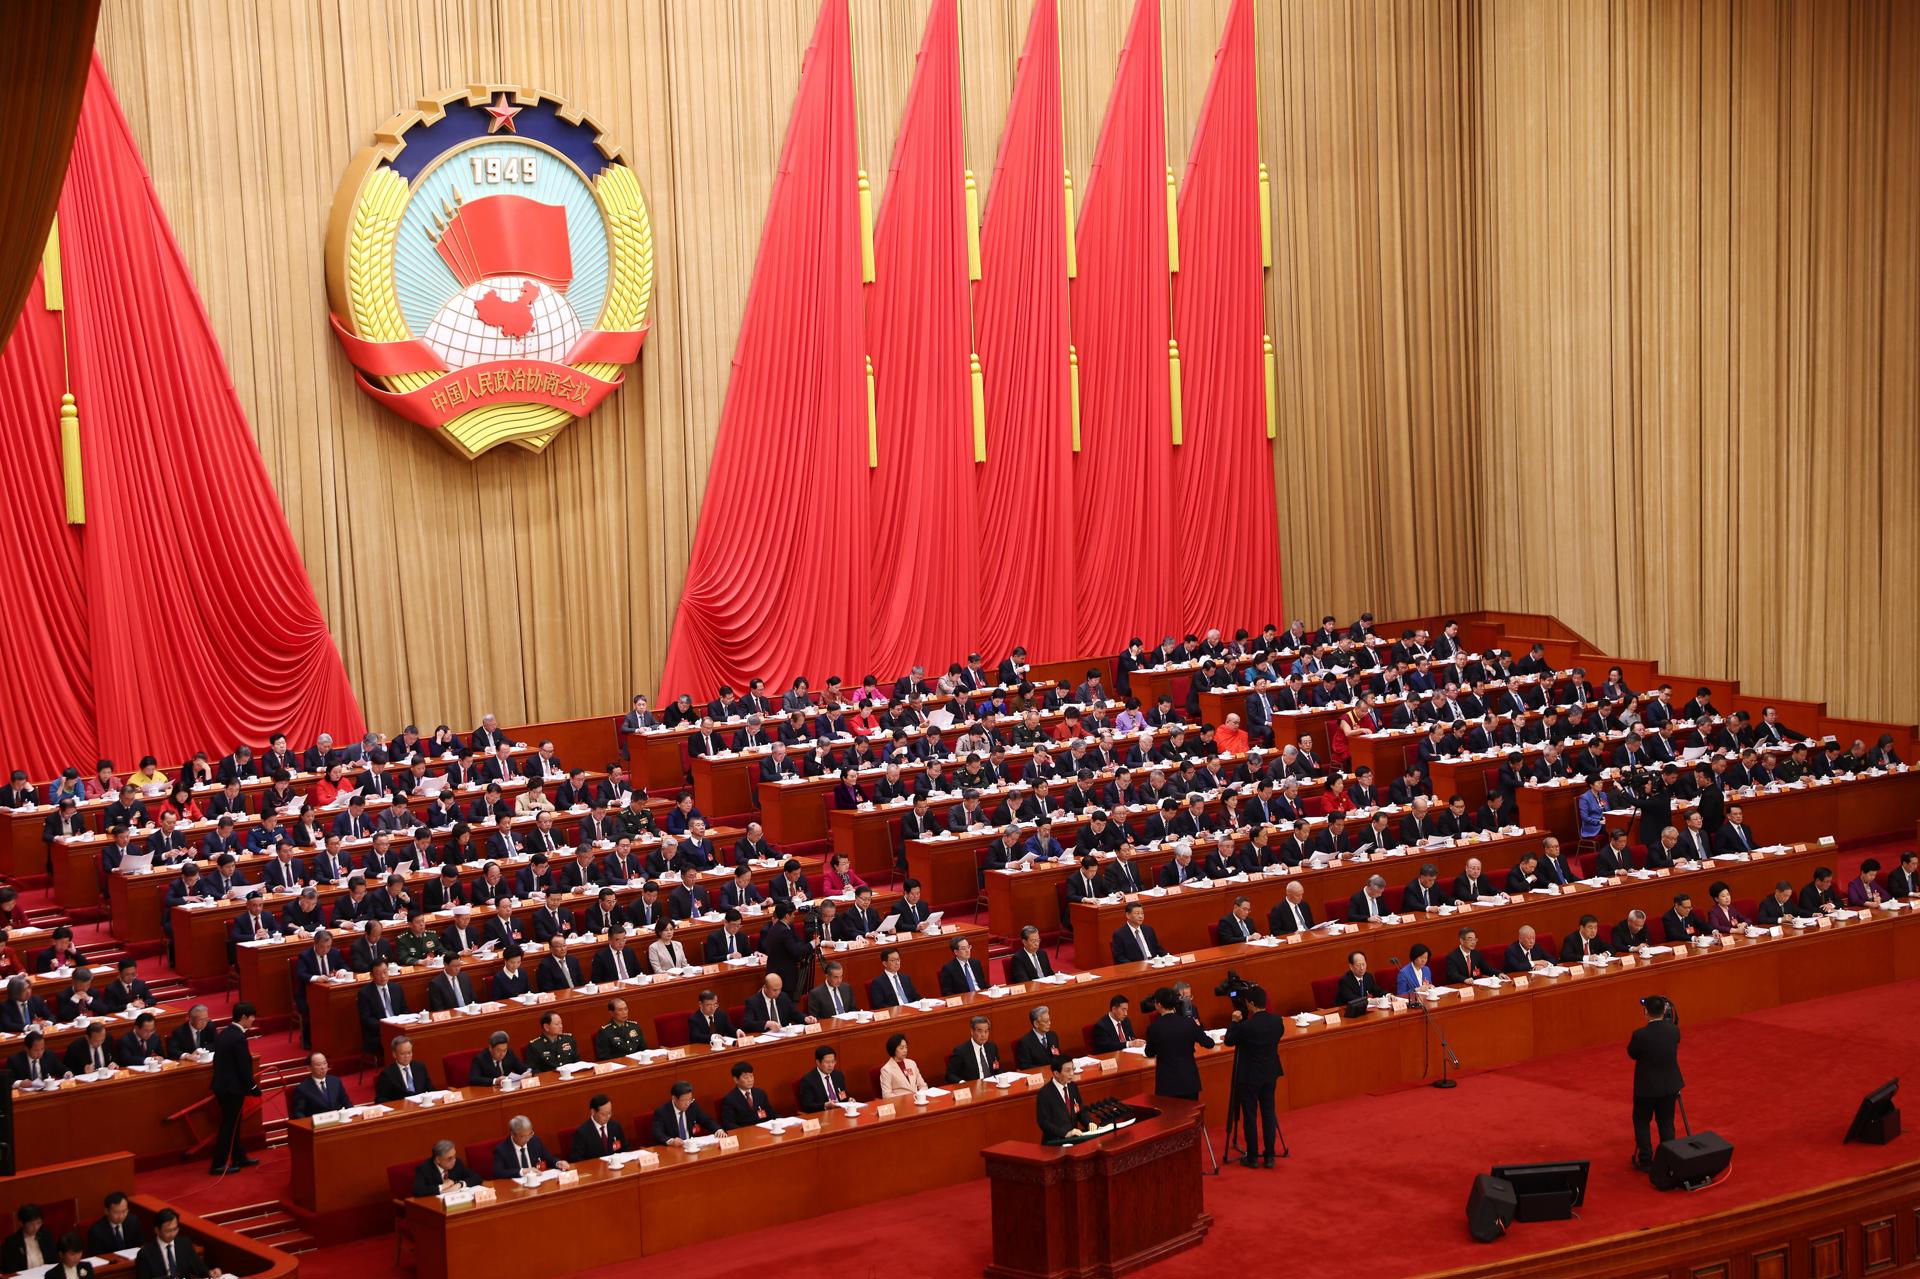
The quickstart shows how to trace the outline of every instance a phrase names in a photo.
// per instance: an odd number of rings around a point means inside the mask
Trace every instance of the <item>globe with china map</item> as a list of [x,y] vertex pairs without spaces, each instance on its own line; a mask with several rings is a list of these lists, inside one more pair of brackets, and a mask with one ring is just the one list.
[[422,339],[455,370],[488,361],[518,358],[562,363],[583,334],[578,317],[560,290],[539,280],[516,276],[495,276],[476,281],[448,300],[430,323]]

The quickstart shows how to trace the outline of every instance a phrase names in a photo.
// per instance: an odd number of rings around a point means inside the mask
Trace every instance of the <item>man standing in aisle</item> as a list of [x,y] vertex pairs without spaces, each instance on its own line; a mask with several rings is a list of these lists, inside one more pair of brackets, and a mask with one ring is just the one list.
[[241,1143],[240,1130],[245,1098],[261,1094],[254,1076],[254,1061],[247,1037],[256,1017],[255,1005],[242,1000],[234,1006],[231,1024],[221,1030],[214,1040],[211,1088],[221,1115],[220,1130],[212,1149],[210,1175],[218,1176],[256,1165],[259,1161],[245,1154]]

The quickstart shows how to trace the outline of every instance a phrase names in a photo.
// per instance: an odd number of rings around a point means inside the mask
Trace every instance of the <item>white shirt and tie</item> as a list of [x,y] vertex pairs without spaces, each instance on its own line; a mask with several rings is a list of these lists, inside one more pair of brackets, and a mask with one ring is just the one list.
[[908,1000],[898,973],[889,970],[887,976],[892,988],[895,997],[896,1003],[904,1005]]
[[1151,958],[1151,951],[1148,946],[1141,928],[1130,924],[1129,928],[1142,959]]
[[1298,903],[1289,899],[1285,902],[1293,916],[1295,930],[1303,930],[1309,926],[1306,919],[1302,906]]
[[1365,901],[1368,919],[1376,919],[1380,917],[1379,898],[1372,894],[1363,891],[1362,895]]

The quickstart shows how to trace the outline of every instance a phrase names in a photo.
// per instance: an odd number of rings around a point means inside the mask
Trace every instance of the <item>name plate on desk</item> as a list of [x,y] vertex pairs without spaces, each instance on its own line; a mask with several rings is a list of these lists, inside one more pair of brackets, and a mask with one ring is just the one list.
[[800,1125],[800,1131],[804,1134],[817,1134],[821,1129],[821,1121],[816,1118],[803,1118]]
[[951,1090],[950,1096],[955,1104],[961,1104],[969,1102],[973,1099],[972,1089],[962,1088]]
[[740,1142],[738,1137],[731,1134],[726,1134],[719,1136],[716,1142],[716,1149],[722,1152],[728,1152],[737,1151],[740,1147]]
[[895,1116],[896,1109],[893,1103],[889,1102],[880,1104],[876,1107],[874,1113],[877,1118],[883,1118]]
[[556,1178],[556,1184],[564,1186],[578,1183],[580,1179],[579,1169],[569,1168],[559,1172]]
[[1631,952],[1623,954],[1620,958],[1623,967],[1632,967],[1637,965],[1638,961],[1638,956]]

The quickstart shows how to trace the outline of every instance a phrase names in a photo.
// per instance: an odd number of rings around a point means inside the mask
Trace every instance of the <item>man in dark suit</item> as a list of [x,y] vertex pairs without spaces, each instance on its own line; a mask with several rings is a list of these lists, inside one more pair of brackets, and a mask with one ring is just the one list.
[[165,1058],[164,1042],[156,1031],[154,1013],[143,1011],[137,1015],[134,1028],[126,1033],[115,1046],[115,1059],[121,1066],[132,1066],[141,1064],[150,1058]]
[[1535,967],[1552,964],[1553,960],[1549,952],[1538,943],[1536,930],[1530,925],[1522,925],[1517,931],[1517,940],[1507,947],[1504,956],[1505,970],[1510,973],[1531,972]]
[[288,1100],[288,1117],[294,1119],[346,1108],[351,1102],[343,1083],[330,1073],[328,1060],[323,1053],[310,1054],[308,1062],[308,1074],[291,1090]]
[[1633,1032],[1626,1050],[1635,1064],[1633,1088],[1634,1168],[1651,1171],[1653,1149],[1649,1139],[1648,1122],[1657,1123],[1661,1143],[1674,1139],[1674,1110],[1684,1083],[1677,1058],[1681,1037],[1679,1026],[1671,1017],[1669,1001],[1658,995],[1642,1000],[1648,1023]]
[[1283,936],[1296,932],[1302,932],[1314,925],[1313,912],[1305,897],[1304,885],[1297,879],[1291,879],[1287,884],[1282,899],[1269,912],[1269,933],[1275,936]]
[[1477,949],[1477,934],[1473,928],[1462,928],[1458,936],[1458,946],[1448,954],[1445,966],[1445,980],[1448,985],[1462,985],[1478,978],[1496,975],[1496,970]]
[[1265,989],[1255,986],[1244,990],[1240,1007],[1235,1007],[1223,1042],[1236,1050],[1235,1086],[1244,1127],[1243,1167],[1256,1167],[1256,1150],[1261,1167],[1275,1168],[1275,1145],[1278,1129],[1275,1095],[1277,1081],[1283,1073],[1277,1052],[1284,1033],[1284,1020],[1269,1011]]
[[1685,892],[1674,895],[1672,907],[1661,918],[1663,941],[1670,943],[1686,943],[1696,936],[1706,935],[1709,931],[1705,922],[1693,909],[1690,895]]
[[803,1114],[819,1114],[831,1104],[851,1100],[843,1073],[838,1069],[836,1052],[831,1045],[821,1045],[815,1049],[815,1067],[797,1083],[796,1092],[798,1111]]
[[147,1235],[139,1220],[132,1215],[130,1201],[123,1191],[115,1190],[105,1196],[103,1216],[89,1227],[85,1237],[88,1253],[102,1256],[130,1247],[138,1247],[145,1243]]
[[1053,963],[1041,945],[1041,933],[1035,925],[1025,925],[1021,930],[1019,947],[1008,960],[1006,972],[1007,980],[1012,983],[1025,982],[1052,975],[1056,972]]
[[708,1043],[715,1034],[725,1038],[734,1038],[737,1033],[727,1012],[720,1008],[717,994],[711,990],[702,990],[697,997],[697,1010],[689,1016],[689,1041],[693,1043]]
[[483,1179],[472,1171],[460,1160],[457,1147],[453,1141],[443,1139],[434,1144],[431,1157],[417,1167],[414,1177],[412,1192],[415,1197],[437,1196],[444,1189],[456,1187],[475,1187],[483,1184]]
[[992,1028],[990,1018],[977,1015],[970,1019],[968,1038],[953,1049],[949,1056],[946,1071],[947,1083],[952,1084],[972,1082],[991,1077],[1001,1072],[1001,1060],[998,1048],[991,1040]]
[[231,1022],[217,1034],[213,1044],[211,1090],[220,1111],[220,1129],[212,1148],[210,1174],[217,1176],[257,1165],[259,1161],[245,1154],[240,1137],[240,1123],[245,1100],[261,1093],[255,1082],[253,1057],[247,1037],[258,1013],[251,1002],[241,1001],[233,1006]]
[[1124,924],[1113,933],[1110,946],[1112,962],[1116,964],[1139,962],[1168,954],[1166,950],[1159,942],[1153,929],[1145,923],[1145,906],[1138,902],[1128,905]]
[[166,1207],[154,1216],[154,1236],[135,1257],[135,1279],[204,1279],[212,1273],[192,1242],[182,1231],[178,1211]]
[[376,1077],[374,1100],[379,1103],[387,1104],[433,1089],[424,1067],[415,1062],[412,1041],[404,1036],[397,1036],[388,1046],[389,1063]]
[[326,978],[347,970],[349,966],[333,951],[332,934],[324,931],[315,934],[311,947],[297,956],[292,965],[292,1000],[301,1015],[303,1046],[311,1047],[310,1019],[307,1015],[307,992],[309,984],[317,978]]
[[574,989],[585,983],[585,977],[578,958],[569,954],[565,937],[557,933],[548,940],[547,953],[539,965],[536,981],[537,988],[544,992]]
[[692,1083],[679,1081],[671,1085],[670,1100],[655,1110],[652,1123],[654,1143],[678,1147],[689,1137],[719,1133],[722,1129],[701,1107],[695,1097]]
[[1045,1066],[1057,1071],[1062,1063],[1068,1059],[1061,1049],[1058,1033],[1052,1028],[1050,1008],[1040,1006],[1029,1011],[1030,1030],[1017,1041],[1015,1049],[1015,1063],[1021,1070],[1029,1070]]
[[903,958],[897,947],[889,947],[881,953],[882,970],[869,984],[869,1008],[877,1011],[919,1001],[920,997],[910,977],[902,971]]
[[1066,1060],[1056,1070],[1052,1081],[1043,1085],[1036,1094],[1036,1121],[1042,1133],[1043,1144],[1056,1145],[1065,1144],[1071,1134],[1087,1126],[1089,1121],[1080,1091],[1074,1080],[1076,1068],[1072,1060]]
[[816,1021],[812,1016],[803,1017],[797,1009],[791,997],[784,992],[784,984],[778,973],[766,974],[762,989],[746,1000],[743,1018],[743,1028],[747,1033],[759,1034],[769,1029]]
[[1125,995],[1115,995],[1110,998],[1108,1012],[1092,1025],[1090,1037],[1092,1049],[1099,1053],[1115,1053],[1139,1042],[1129,1015],[1129,1001]]
[[772,920],[763,931],[759,943],[760,951],[766,955],[768,972],[782,977],[783,984],[799,988],[799,967],[813,952],[815,944],[804,939],[793,927],[794,909],[790,902],[777,900],[772,909]]
[[494,1147],[492,1176],[502,1179],[516,1178],[530,1171],[545,1171],[550,1167],[564,1172],[570,1166],[566,1160],[554,1158],[534,1131],[531,1121],[523,1115],[516,1115],[509,1120],[509,1136]]
[[752,1065],[743,1061],[734,1064],[731,1069],[733,1087],[721,1098],[718,1108],[719,1124],[725,1129],[747,1128],[775,1117],[776,1112],[767,1093],[756,1085],[756,1078]]
[[1367,971],[1368,963],[1365,952],[1356,950],[1347,955],[1348,970],[1340,978],[1336,987],[1336,1004],[1345,1006],[1367,999],[1378,998],[1384,994],[1376,979]]
[[593,1158],[602,1158],[626,1150],[626,1138],[621,1125],[613,1116],[613,1106],[610,1098],[603,1092],[590,1098],[587,1120],[575,1128],[569,1155],[571,1160],[578,1162]]
[[1586,914],[1580,918],[1576,931],[1570,933],[1562,944],[1561,959],[1563,963],[1576,964],[1591,956],[1600,956],[1610,953],[1607,944],[1599,938],[1599,921],[1597,916]]
[[942,996],[952,996],[986,989],[989,984],[984,963],[971,957],[971,941],[964,936],[950,941],[950,949],[954,957],[939,970],[938,977],[939,988]]

